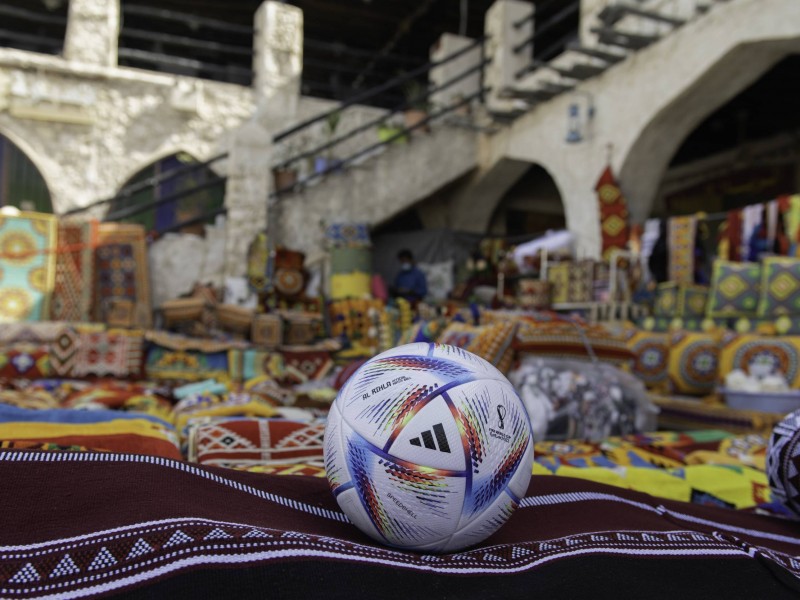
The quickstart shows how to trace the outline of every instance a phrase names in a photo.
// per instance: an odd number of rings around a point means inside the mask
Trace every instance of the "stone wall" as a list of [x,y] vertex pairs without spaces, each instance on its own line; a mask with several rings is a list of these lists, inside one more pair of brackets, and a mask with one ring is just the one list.
[[114,195],[131,176],[154,161],[182,150],[200,160],[229,149],[229,134],[243,123],[254,111],[254,91],[245,87],[123,68],[110,68],[70,62],[58,57],[0,48],[0,132],[21,148],[40,170],[50,190],[54,212],[59,213]]

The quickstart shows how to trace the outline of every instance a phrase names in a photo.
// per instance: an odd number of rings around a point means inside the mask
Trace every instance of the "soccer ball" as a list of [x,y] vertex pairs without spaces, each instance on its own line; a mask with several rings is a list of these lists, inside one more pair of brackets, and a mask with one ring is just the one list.
[[331,408],[325,433],[325,467],[330,486],[342,510],[356,526],[374,539],[391,546],[430,552],[454,551],[483,541],[508,520],[528,488],[533,464],[533,440],[530,423],[524,405],[507,379],[486,361],[460,348],[439,344],[417,343],[396,347],[369,360],[344,384]]

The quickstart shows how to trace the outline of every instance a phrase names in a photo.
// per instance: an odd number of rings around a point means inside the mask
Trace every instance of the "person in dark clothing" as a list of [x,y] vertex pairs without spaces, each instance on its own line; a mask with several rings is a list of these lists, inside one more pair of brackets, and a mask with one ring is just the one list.
[[397,255],[401,268],[395,279],[392,292],[395,297],[401,297],[406,299],[413,303],[420,302],[427,294],[427,283],[425,275],[415,264],[413,255],[409,249],[403,249]]
[[657,283],[668,281],[668,258],[669,254],[668,247],[668,240],[667,219],[661,219],[659,237],[654,246],[648,261],[648,267],[653,279]]

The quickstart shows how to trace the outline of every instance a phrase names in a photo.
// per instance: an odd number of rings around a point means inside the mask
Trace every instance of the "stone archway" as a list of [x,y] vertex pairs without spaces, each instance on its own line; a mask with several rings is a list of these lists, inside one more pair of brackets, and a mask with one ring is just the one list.
[[50,213],[54,211],[49,187],[41,171],[28,154],[17,144],[4,134],[0,133],[0,206],[13,206],[21,210]]
[[543,233],[549,230],[562,229],[566,227],[566,215],[561,193],[555,180],[545,167],[539,164],[531,164],[523,174],[505,193],[497,204],[488,224],[488,233],[493,235],[522,236]]
[[[224,201],[224,185],[220,184],[209,187],[203,185],[215,178],[216,174],[208,167],[201,167],[196,170],[165,180],[153,186],[149,186],[126,197],[114,200],[111,204],[107,217],[114,221],[115,215],[134,207],[159,201],[184,191],[201,188],[177,199],[154,206],[134,215],[121,217],[121,220],[142,224],[146,229],[161,232],[168,231],[180,224],[195,220],[188,230],[201,232],[204,220],[203,215],[222,208]],[[188,153],[180,151],[159,158],[138,171],[125,182],[120,189],[125,189],[153,178],[191,165],[200,161]]]

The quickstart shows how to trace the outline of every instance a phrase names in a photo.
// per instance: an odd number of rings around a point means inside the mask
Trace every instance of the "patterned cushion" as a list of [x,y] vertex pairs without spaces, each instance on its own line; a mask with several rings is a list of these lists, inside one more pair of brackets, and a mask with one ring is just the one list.
[[668,369],[670,389],[673,393],[695,395],[705,395],[713,392],[718,379],[719,351],[719,343],[720,335],[716,333],[693,333],[682,331],[673,333],[670,339],[669,365]]
[[647,387],[654,388],[662,387],[668,381],[668,371],[670,343],[670,335],[666,333],[657,333],[633,330],[628,335],[627,344],[634,356],[632,371]]
[[137,377],[141,375],[143,338],[142,332],[134,330],[111,330],[100,332],[83,332],[79,333],[73,366],[69,375],[75,377],[81,377],[92,376],[105,377],[111,376],[119,378]]
[[517,327],[516,323],[508,322],[499,322],[490,325],[474,326],[461,323],[453,323],[448,326],[439,338],[439,343],[453,345],[467,350],[483,358],[495,366],[501,363],[507,350],[511,346]]
[[800,464],[800,411],[796,411],[786,416],[775,428],[770,438],[767,454],[766,471],[773,497],[784,504],[797,514],[800,514],[800,482],[798,475]]
[[313,347],[302,347],[298,346],[291,349],[286,348],[282,349],[287,377],[297,383],[304,382],[310,380],[319,380],[325,377],[334,366],[330,352]]
[[798,365],[800,357],[800,336],[791,336],[771,337],[748,334],[744,335],[728,334],[722,340],[720,355],[720,376],[734,369],[741,369],[748,373],[752,371],[759,373],[774,373],[779,372],[784,375],[792,388],[798,388],[800,384],[800,369]]
[[672,317],[678,315],[678,307],[679,285],[674,282],[666,282],[658,285],[656,295],[653,314],[657,317]]
[[760,301],[758,305],[758,315],[764,317],[800,314],[800,259],[783,257],[769,257],[764,259],[762,268],[761,291]]
[[679,298],[679,315],[686,317],[694,317],[701,318],[705,316],[707,303],[710,289],[706,286],[696,285],[688,285],[684,284],[681,289],[682,293]]
[[749,316],[754,315],[758,305],[761,271],[759,263],[733,262],[716,260],[713,267],[712,290],[709,300],[707,313],[708,317],[726,317]]
[[34,379],[50,377],[51,373],[49,351],[47,345],[16,344],[11,346],[0,349],[0,378],[20,379]]
[[253,418],[235,418],[233,419],[216,419],[190,428],[188,447],[188,457],[190,461],[202,464],[224,467],[239,467],[259,464],[305,462],[322,459],[323,451],[324,423],[307,423],[280,419],[280,420]]

